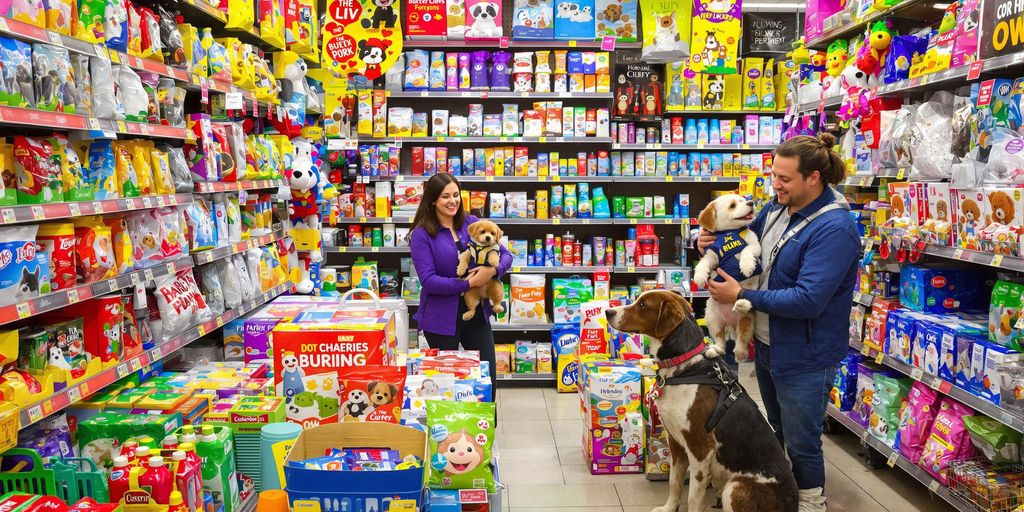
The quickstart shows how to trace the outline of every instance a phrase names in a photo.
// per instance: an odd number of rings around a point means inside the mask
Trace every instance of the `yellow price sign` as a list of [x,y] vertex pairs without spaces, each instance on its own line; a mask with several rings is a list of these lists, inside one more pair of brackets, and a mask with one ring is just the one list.
[[878,364],[882,364],[885,355],[884,352],[880,352],[876,355],[875,359],[875,363]]
[[576,40],[571,40],[568,42],[568,46],[573,48],[577,47],[577,43],[578,44]]
[[869,356],[870,354],[870,347],[866,345],[862,345],[861,352],[862,356]]
[[521,272],[521,267],[519,266],[513,266],[511,270],[513,273],[517,273]]
[[1003,260],[1003,255],[998,254],[993,256],[991,264],[993,266],[1000,267]]
[[538,137],[538,142],[545,143],[543,142],[547,142],[547,137],[545,136],[540,136],[542,137]]
[[560,225],[561,223],[561,219],[559,218],[553,218],[552,220],[552,224],[555,225]]
[[555,175],[553,176],[552,177],[552,181],[559,182],[561,181],[561,176],[559,175]]
[[665,181],[668,182],[673,182],[673,176],[668,175],[670,176],[665,176]]
[[900,180],[904,179],[905,173],[906,168],[900,168],[897,173],[896,180]]

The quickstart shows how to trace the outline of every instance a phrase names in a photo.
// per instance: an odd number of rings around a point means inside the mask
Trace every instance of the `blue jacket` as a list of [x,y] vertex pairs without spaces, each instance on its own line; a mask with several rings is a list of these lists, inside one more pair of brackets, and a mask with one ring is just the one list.
[[[849,345],[849,327],[853,288],[856,282],[857,266],[861,251],[860,239],[845,200],[836,196],[829,187],[821,196],[792,216],[788,229],[826,205],[839,200],[846,207],[827,212],[814,220],[788,241],[779,252],[764,290],[744,290],[744,298],[750,300],[754,309],[770,315],[771,372],[777,376],[791,375],[824,369],[838,363],[846,356]],[[763,238],[767,217],[785,207],[773,202],[762,209],[750,227]],[[764,247],[765,254],[770,254],[772,248]]]

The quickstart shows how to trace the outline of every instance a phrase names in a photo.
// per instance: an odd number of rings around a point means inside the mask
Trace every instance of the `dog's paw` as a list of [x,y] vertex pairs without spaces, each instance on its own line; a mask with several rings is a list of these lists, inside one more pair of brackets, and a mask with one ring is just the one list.
[[746,299],[740,299],[734,303],[733,310],[738,313],[748,313],[752,309],[752,305],[750,301]]
[[494,312],[499,314],[504,312],[505,308],[499,304],[497,304],[492,307],[493,312]]
[[710,277],[709,272],[698,269],[693,276],[693,280],[696,285],[701,288],[705,288]]
[[739,265],[741,273],[746,277],[750,277],[755,272],[757,264],[757,259],[752,255],[742,254],[739,259]]
[[660,506],[662,507],[653,508],[651,512],[677,512],[678,506],[674,508],[670,509],[664,506]]
[[749,358],[749,343],[741,343],[737,342],[734,351],[734,355],[737,362],[746,362]]
[[471,319],[472,319],[475,314],[475,308],[472,310],[470,310],[466,312],[462,315],[463,320],[467,321]]

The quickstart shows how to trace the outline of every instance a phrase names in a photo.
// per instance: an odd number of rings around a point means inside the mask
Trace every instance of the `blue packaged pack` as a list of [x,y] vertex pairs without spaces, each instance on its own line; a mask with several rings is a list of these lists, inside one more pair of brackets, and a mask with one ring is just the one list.
[[554,39],[569,40],[579,39],[584,40],[593,40],[595,35],[595,25],[594,18],[595,0],[555,0]]
[[516,0],[515,4],[512,31],[512,39],[530,39],[551,40],[554,35],[553,12],[553,0]]

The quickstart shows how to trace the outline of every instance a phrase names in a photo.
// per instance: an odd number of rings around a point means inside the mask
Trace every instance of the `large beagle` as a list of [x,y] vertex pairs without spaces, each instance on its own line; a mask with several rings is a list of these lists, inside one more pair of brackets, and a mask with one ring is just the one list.
[[724,512],[795,512],[798,508],[798,488],[790,467],[772,430],[752,399],[745,393],[732,372],[721,360],[722,351],[713,344],[707,344],[702,330],[696,323],[690,304],[679,295],[670,291],[656,290],[641,294],[632,305],[606,309],[609,325],[623,332],[645,334],[651,339],[651,350],[659,365],[656,388],[652,392],[658,412],[668,434],[671,457],[669,495],[666,504],[653,512],[675,512],[680,505],[687,468],[691,477],[687,502],[689,511],[703,510],[708,478],[721,495]]

